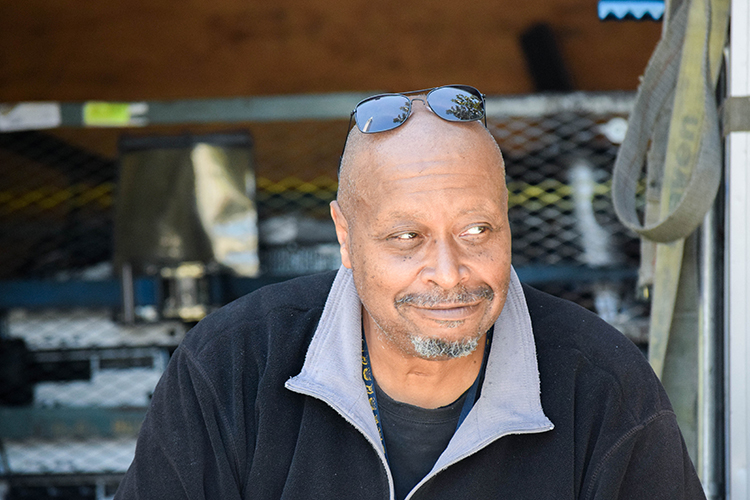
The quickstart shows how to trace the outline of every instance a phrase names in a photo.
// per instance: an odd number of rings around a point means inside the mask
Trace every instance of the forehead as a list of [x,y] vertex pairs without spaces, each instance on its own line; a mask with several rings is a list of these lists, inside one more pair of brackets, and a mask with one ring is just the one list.
[[461,203],[452,205],[455,210],[469,204],[478,205],[483,200],[488,204],[499,199],[506,199],[502,156],[493,139],[480,122],[455,124],[439,118],[417,102],[413,116],[400,127],[391,131],[375,134],[359,134],[355,126],[353,140],[347,146],[346,156],[341,173],[340,197],[358,216],[365,211],[380,211],[382,204],[411,206],[414,210],[419,203],[444,203],[457,201],[452,198],[461,193]]
[[494,162],[484,161],[473,156],[452,155],[447,157],[438,154],[427,157],[409,156],[382,163],[372,168],[369,174],[361,179],[359,212],[375,225],[407,220],[425,222],[432,220],[455,221],[465,217],[477,216],[495,218],[504,217],[507,212],[507,195],[502,168]]

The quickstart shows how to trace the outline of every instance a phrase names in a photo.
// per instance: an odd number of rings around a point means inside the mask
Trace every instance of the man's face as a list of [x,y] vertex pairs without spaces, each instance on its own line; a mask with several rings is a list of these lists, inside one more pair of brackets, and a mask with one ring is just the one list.
[[505,302],[510,270],[510,235],[507,213],[507,196],[499,154],[486,144],[455,150],[449,147],[425,147],[402,141],[377,153],[377,160],[366,162],[367,173],[358,177],[356,182],[359,198],[347,211],[356,210],[347,222],[336,204],[333,210],[342,250],[343,265],[352,269],[356,287],[364,306],[363,323],[386,337],[386,341],[406,355],[441,359],[470,352],[430,353],[420,349],[436,339],[442,344],[465,344],[471,346],[490,328],[499,315]]

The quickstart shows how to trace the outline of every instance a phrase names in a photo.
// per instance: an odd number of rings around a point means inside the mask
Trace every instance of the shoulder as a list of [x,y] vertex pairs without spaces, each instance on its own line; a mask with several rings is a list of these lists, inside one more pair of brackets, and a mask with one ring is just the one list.
[[638,348],[616,329],[594,313],[572,302],[545,293],[524,284],[523,289],[531,319],[538,351],[551,349],[558,350],[572,350],[579,351],[584,355],[604,364],[627,362],[647,367],[645,358]]
[[[542,404],[545,413],[555,425],[554,435],[562,442],[569,443],[565,450],[575,449],[579,469],[586,472],[581,485],[582,498],[702,498],[700,486],[687,454],[675,416],[665,391],[641,351],[627,338],[595,314],[573,303],[525,286],[524,291],[534,331],[540,377]],[[658,470],[654,470],[653,463],[664,465]]]
[[555,387],[572,397],[583,399],[607,399],[621,405],[633,418],[633,422],[643,422],[662,410],[671,412],[671,406],[661,385],[642,352],[626,337],[591,311],[569,301],[552,296],[524,284],[524,292],[532,322],[542,384]]
[[643,357],[635,346],[617,330],[594,313],[572,302],[545,293],[527,285],[522,286],[532,322],[537,348],[576,348],[593,354],[597,350],[603,349],[607,351],[617,349],[625,345],[626,355],[639,354],[639,362]]

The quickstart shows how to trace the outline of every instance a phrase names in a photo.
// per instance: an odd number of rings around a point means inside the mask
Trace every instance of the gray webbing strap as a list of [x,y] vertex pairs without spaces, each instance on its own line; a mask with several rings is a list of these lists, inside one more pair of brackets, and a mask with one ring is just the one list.
[[[647,67],[638,93],[626,136],[618,154],[613,173],[613,200],[616,213],[624,225],[644,237],[657,242],[668,242],[684,238],[695,230],[712,204],[720,182],[722,152],[709,56],[712,5],[726,1],[693,0],[684,2],[675,10],[664,38],[659,43]],[[675,180],[671,186],[661,186],[670,191],[668,207],[661,206],[662,216],[653,222],[641,223],[636,210],[636,192],[642,169],[658,118],[670,101],[678,99],[680,89],[687,93],[683,106],[675,104],[671,122],[669,143],[676,142],[678,147],[669,150],[663,176]],[[703,11],[689,18],[703,17],[705,28],[699,41],[694,33],[686,37],[689,13],[699,8]],[[687,78],[678,80],[682,69]]]
[[[626,136],[615,163],[612,188],[615,210],[622,223],[645,239],[640,283],[654,285],[650,329],[649,359],[657,375],[661,377],[677,300],[683,261],[684,239],[698,227],[713,203],[719,186],[722,168],[722,151],[714,89],[717,81],[728,22],[729,0],[685,0],[674,8],[664,35],[647,66],[636,100]],[[644,159],[647,159],[646,213],[641,224],[636,209],[636,192]]]

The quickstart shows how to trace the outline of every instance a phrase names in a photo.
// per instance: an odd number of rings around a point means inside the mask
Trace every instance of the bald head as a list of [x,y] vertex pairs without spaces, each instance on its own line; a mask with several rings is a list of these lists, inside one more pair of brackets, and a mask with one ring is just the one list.
[[504,163],[499,147],[490,133],[480,122],[449,122],[440,118],[430,111],[423,102],[415,98],[410,118],[398,128],[381,133],[364,134],[355,126],[349,134],[339,173],[339,187],[337,200],[343,212],[350,221],[356,217],[357,207],[361,201],[371,198],[372,191],[378,189],[377,183],[373,182],[383,171],[386,166],[401,165],[405,168],[413,168],[421,172],[440,161],[453,157],[469,158],[473,156],[482,157],[485,161],[480,163],[493,165],[495,172],[487,172],[504,186]]

